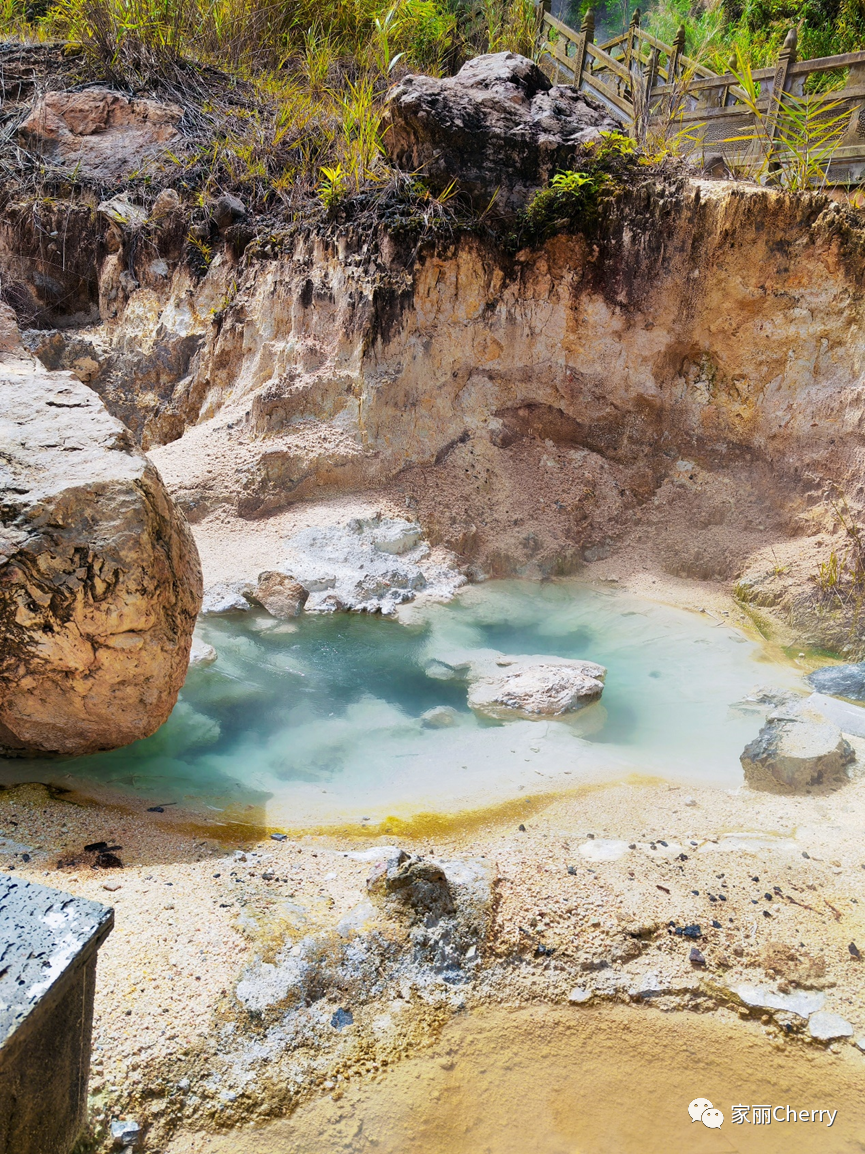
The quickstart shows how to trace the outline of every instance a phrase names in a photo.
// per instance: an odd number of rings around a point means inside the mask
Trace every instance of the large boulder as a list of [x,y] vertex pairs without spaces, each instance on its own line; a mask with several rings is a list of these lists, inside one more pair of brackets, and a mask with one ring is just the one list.
[[757,737],[745,747],[740,759],[744,770],[746,783],[754,789],[775,792],[802,792],[815,788],[830,788],[848,781],[848,767],[855,759],[854,752],[836,724],[807,702],[803,705],[789,707],[771,714]]
[[105,182],[117,181],[146,166],[147,162],[159,157],[178,138],[182,109],[178,106],[145,99],[132,99],[118,92],[99,88],[75,92],[49,92],[39,99],[19,129],[19,140],[22,146],[53,164]]
[[82,754],[122,746],[153,733],[169,715],[186,674],[193,627],[201,599],[201,574],[197,550],[186,522],[171,501],[156,470],[134,446],[126,427],[109,415],[98,396],[69,373],[45,371],[5,341],[7,355],[0,360],[0,752]]
[[553,86],[536,64],[509,51],[473,58],[453,77],[408,76],[390,92],[386,106],[384,139],[389,156],[402,170],[422,171],[433,188],[442,189],[455,179],[460,189],[472,196],[476,207],[485,208],[495,193],[497,209],[509,212],[523,207],[534,191],[558,171],[570,166],[580,146],[597,138],[600,132],[621,128],[599,105],[570,86]]

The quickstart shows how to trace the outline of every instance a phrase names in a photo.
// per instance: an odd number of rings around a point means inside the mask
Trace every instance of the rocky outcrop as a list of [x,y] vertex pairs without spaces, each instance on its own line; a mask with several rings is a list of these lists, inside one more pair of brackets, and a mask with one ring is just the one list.
[[856,756],[838,726],[807,703],[771,714],[756,739],[747,745],[741,756],[746,783],[754,789],[779,792],[804,792],[811,789],[837,787],[849,779],[848,768]]
[[305,603],[307,611],[330,612],[340,610],[393,614],[400,605],[421,598],[428,600],[449,600],[466,579],[453,565],[441,562],[447,559],[433,557],[428,543],[422,540],[421,527],[415,522],[374,516],[369,518],[354,518],[345,526],[315,527],[301,531],[287,540],[280,569],[309,593]]
[[469,194],[481,210],[495,198],[496,210],[514,211],[524,206],[533,193],[558,171],[570,167],[580,146],[598,138],[600,132],[621,128],[598,104],[569,86],[554,86],[535,63],[509,51],[473,58],[453,77],[408,76],[391,91],[386,108],[384,141],[391,159],[404,171],[421,171],[433,187],[441,190],[455,180],[458,189]]
[[76,92],[50,91],[40,98],[19,128],[21,146],[54,165],[103,182],[113,182],[146,168],[147,162],[159,157],[178,137],[182,108],[148,99],[132,99],[120,93],[105,89],[94,88]]
[[0,365],[0,746],[10,753],[80,754],[122,746],[152,733],[169,715],[186,674],[193,626],[202,595],[198,554],[184,518],[173,505],[156,470],[134,446],[126,429],[108,414],[96,394],[67,373],[47,373],[13,351]]
[[[150,452],[170,490],[192,521],[259,518],[312,499],[371,491],[370,505],[421,523],[429,542],[455,552],[471,576],[557,577],[602,560],[625,539],[644,565],[681,577],[739,582],[744,608],[756,618],[785,616],[813,641],[857,650],[865,641],[834,595],[814,622],[815,572],[844,541],[833,535],[829,492],[845,492],[853,520],[865,516],[857,429],[863,401],[861,254],[865,241],[861,218],[821,196],[792,196],[742,183],[692,179],[638,168],[635,183],[605,204],[591,238],[573,232],[516,252],[494,232],[433,239],[330,223],[326,235],[295,224],[238,252],[218,230],[231,213],[198,211],[195,225],[212,251],[206,271],[182,255],[190,221],[177,212],[147,223],[147,246],[136,245],[105,218],[71,212],[69,238],[53,216],[26,233],[33,206],[11,206],[12,223],[0,222],[2,286],[42,327],[27,340],[53,366],[71,369],[87,379]],[[70,330],[70,316],[84,315],[96,295],[104,322],[100,329]],[[784,599],[785,583],[803,593],[804,611]],[[88,243],[95,286],[81,283]],[[273,567],[271,556],[259,558],[245,580]]]

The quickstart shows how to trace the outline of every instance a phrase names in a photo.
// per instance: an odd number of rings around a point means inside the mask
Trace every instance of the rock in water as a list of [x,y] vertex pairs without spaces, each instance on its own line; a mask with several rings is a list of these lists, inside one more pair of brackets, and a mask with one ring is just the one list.
[[805,679],[809,685],[820,693],[847,698],[856,701],[865,701],[865,663],[823,667],[809,674]]
[[420,719],[422,727],[426,729],[434,729],[449,728],[458,724],[459,716],[456,710],[447,706],[432,707],[422,714]]
[[532,193],[559,170],[569,168],[579,147],[598,137],[601,131],[615,131],[621,127],[596,103],[570,86],[553,86],[539,68],[527,58],[507,51],[473,58],[453,77],[408,76],[393,89],[386,104],[384,141],[391,158],[405,171],[422,170],[432,186],[439,190],[456,179],[461,191],[471,194],[478,207],[485,208],[495,193],[497,209],[514,212],[525,205]]
[[98,395],[67,372],[49,373],[14,352],[0,363],[0,647],[0,748],[8,752],[77,755],[122,746],[153,733],[168,717],[186,675],[193,627],[201,599],[201,572],[197,551],[187,524],[167,494],[157,471],[134,446],[127,429],[107,412]]
[[203,668],[211,665],[219,658],[216,649],[211,645],[196,637],[193,637],[189,657],[189,666],[192,668]]
[[291,577],[275,571],[268,571],[260,574],[254,597],[272,616],[281,619],[288,619],[298,616],[302,611],[309,595],[307,589]]
[[771,714],[756,739],[747,745],[741,756],[746,783],[753,788],[766,791],[797,792],[811,787],[839,785],[848,780],[848,766],[855,758],[855,754],[837,726],[817,711],[800,706]]
[[600,699],[604,686],[605,668],[590,662],[568,661],[558,659],[532,664],[521,664],[519,659],[513,659],[514,667],[496,677],[483,678],[471,684],[468,695],[468,704],[473,710],[495,718],[562,716],[579,710]]

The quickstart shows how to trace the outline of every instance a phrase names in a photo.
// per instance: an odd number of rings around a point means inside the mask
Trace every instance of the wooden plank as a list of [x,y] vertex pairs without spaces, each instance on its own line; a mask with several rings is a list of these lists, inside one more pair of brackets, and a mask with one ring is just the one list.
[[627,69],[601,49],[593,44],[586,45],[586,53],[605,66],[607,70],[612,72],[621,79],[630,85],[631,77]]
[[627,38],[625,34],[622,34],[598,45],[602,50],[607,51],[611,48],[619,44],[624,43]]
[[587,91],[590,95],[594,95],[603,101],[607,101],[620,111],[628,124],[633,123],[634,113],[632,105],[600,81],[584,72],[579,91]]
[[561,49],[557,43],[548,43],[545,50],[547,54],[553,57],[575,76],[574,58],[570,57]]
[[865,63],[865,52],[860,51],[834,56],[801,61],[791,66],[789,73],[797,76],[817,71],[831,70],[835,68],[845,68],[855,64]]
[[549,13],[545,13],[543,19],[543,24],[553,28],[567,39],[573,42],[578,38],[579,33],[572,29],[567,25],[560,21]]
[[[718,86],[726,83],[735,84],[735,77],[730,72],[717,77],[707,78],[691,81],[688,88],[689,91],[697,91],[701,88]],[[751,75],[755,81],[764,81],[774,78],[775,68],[768,68],[753,71]],[[657,86],[653,91],[660,92],[664,89],[675,87],[670,85]]]

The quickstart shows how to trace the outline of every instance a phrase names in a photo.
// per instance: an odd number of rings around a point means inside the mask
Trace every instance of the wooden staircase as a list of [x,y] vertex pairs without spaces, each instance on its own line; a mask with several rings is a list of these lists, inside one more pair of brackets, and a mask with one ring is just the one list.
[[756,104],[760,123],[748,103],[736,72],[718,74],[684,54],[685,29],[681,26],[672,45],[663,43],[640,27],[640,10],[636,9],[626,33],[595,45],[594,11],[588,11],[578,32],[550,14],[550,0],[541,0],[539,64],[554,83],[574,85],[604,105],[626,130],[639,135],[640,130],[674,120],[681,136],[694,143],[693,152],[701,152],[704,165],[724,164],[732,171],[744,171],[754,164],[755,143],[741,139],[759,131],[774,138],[785,93],[801,99],[808,76],[817,73],[847,74],[843,88],[831,94],[832,118],[844,115],[826,167],[826,181],[834,185],[859,185],[865,178],[865,51],[798,62],[796,30],[789,31],[775,66],[751,71],[759,90]]

